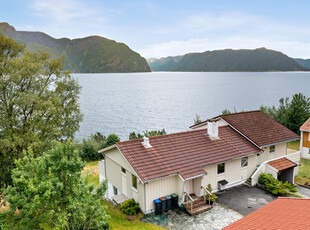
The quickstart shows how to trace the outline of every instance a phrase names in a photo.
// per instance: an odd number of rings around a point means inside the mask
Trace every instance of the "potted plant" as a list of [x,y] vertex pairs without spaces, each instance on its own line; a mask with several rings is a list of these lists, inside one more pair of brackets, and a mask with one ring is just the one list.
[[216,201],[217,197],[213,192],[212,194],[212,189],[211,184],[207,184],[209,185],[205,188],[211,193],[211,195],[207,193],[206,196],[206,203],[209,204],[209,199],[210,201],[210,205],[211,205]]

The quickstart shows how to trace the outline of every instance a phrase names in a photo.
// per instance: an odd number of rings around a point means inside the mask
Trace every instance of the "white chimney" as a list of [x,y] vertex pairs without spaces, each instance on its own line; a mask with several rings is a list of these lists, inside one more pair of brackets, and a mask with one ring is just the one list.
[[144,139],[142,143],[145,148],[151,148],[152,147],[149,142],[149,138],[148,137],[144,137]]
[[218,134],[218,119],[209,119],[207,123],[207,133],[211,140],[215,139],[219,139]]

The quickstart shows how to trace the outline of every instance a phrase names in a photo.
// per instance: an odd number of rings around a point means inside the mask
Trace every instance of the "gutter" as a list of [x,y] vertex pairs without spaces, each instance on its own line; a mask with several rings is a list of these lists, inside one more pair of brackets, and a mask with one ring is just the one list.
[[296,138],[288,140],[278,142],[266,145],[261,146],[260,148],[262,148],[274,145],[278,144],[285,143],[293,141],[300,140],[300,137]]

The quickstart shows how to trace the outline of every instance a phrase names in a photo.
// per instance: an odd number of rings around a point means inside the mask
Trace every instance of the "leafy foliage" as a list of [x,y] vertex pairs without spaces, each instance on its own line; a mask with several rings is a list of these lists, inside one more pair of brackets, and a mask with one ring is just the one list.
[[24,47],[12,39],[0,35],[0,187],[4,187],[11,183],[10,171],[14,168],[14,160],[23,156],[23,150],[32,145],[34,155],[38,155],[51,146],[52,140],[65,140],[73,137],[74,133],[79,129],[79,124],[82,119],[78,101],[80,91],[80,87],[75,79],[71,78],[68,72],[63,72],[63,66],[60,60],[54,60],[50,59],[48,54],[43,52],[31,53],[24,51]]
[[302,124],[310,117],[310,99],[301,93],[297,93],[292,96],[292,101],[288,97],[279,99],[279,107],[277,108],[274,106],[270,107],[261,105],[260,110],[272,118],[291,130],[296,133],[300,133],[299,129]]
[[212,194],[212,189],[211,184],[208,184],[206,188],[211,194],[212,195],[206,194],[206,199],[207,203],[209,200],[209,198],[211,203],[215,202],[218,197],[213,193]]
[[258,182],[274,195],[291,195],[291,193],[292,193],[298,192],[297,188],[296,190],[297,185],[293,185],[287,182],[278,181],[278,180],[274,178],[271,174],[267,174],[264,173],[260,174]]
[[100,132],[96,132],[98,133],[93,134],[87,139],[83,139],[82,143],[78,144],[80,155],[83,160],[90,161],[94,161],[102,159],[102,157],[101,153],[98,153],[98,150],[112,145],[120,141],[120,138],[115,134],[111,134],[107,137],[106,137],[102,134]]
[[194,123],[195,125],[201,123],[202,121],[199,115],[196,114],[194,121]]
[[25,157],[16,161],[16,168],[12,171],[13,185],[3,190],[9,205],[9,210],[2,212],[0,218],[5,220],[4,228],[11,229],[17,226],[21,226],[26,229],[102,229],[107,227],[107,216],[103,201],[100,197],[104,195],[107,187],[106,182],[101,184],[94,194],[92,193],[93,187],[87,183],[87,178],[82,177],[81,171],[85,165],[72,143],[69,142],[65,143],[54,143],[51,150],[39,157],[35,158],[31,149],[28,152]]
[[155,130],[147,131],[149,130],[143,131],[143,135],[139,133],[136,134],[135,132],[130,133],[129,138],[129,140],[137,139],[145,137],[150,137],[154,136],[165,135],[166,133],[165,129],[161,129],[163,130]]
[[137,214],[140,210],[139,204],[137,201],[136,203],[134,199],[129,199],[122,203],[120,207],[121,211],[127,215],[128,215],[132,216]]

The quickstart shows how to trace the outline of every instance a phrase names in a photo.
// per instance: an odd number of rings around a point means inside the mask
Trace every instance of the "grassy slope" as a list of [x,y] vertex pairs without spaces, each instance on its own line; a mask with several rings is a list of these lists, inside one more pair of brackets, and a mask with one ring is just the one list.
[[[117,229],[121,230],[126,229],[134,229],[138,230],[142,229],[149,230],[157,230],[164,229],[155,225],[142,222],[137,218],[135,220],[129,221],[126,219],[126,215],[122,213],[118,207],[113,207],[112,203],[106,202],[107,208],[108,206],[107,211],[110,216],[109,222],[111,230],[112,229]],[[93,162],[88,162],[85,168],[84,167],[84,172],[88,172],[89,174],[90,183],[94,184],[95,186],[99,185],[99,178],[98,161],[91,161]]]
[[[299,175],[295,177],[295,181],[296,183],[305,184],[306,182],[310,182],[310,160],[305,159],[301,159],[300,164],[301,165],[299,168]],[[296,141],[288,143],[288,148],[290,149],[299,150],[300,146],[300,141]]]

